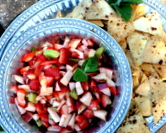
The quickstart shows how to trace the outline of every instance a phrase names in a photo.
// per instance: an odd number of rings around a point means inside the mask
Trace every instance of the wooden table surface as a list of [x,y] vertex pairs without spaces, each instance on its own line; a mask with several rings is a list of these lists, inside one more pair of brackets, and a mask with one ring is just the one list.
[[[166,133],[166,124],[157,132],[158,133]],[[162,2],[166,5],[166,0],[159,0]]]

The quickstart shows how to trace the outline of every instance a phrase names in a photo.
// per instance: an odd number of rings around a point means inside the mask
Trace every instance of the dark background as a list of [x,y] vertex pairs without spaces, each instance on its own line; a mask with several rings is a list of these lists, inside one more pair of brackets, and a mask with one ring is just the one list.
[[2,26],[0,24],[0,36],[3,34],[4,30]]

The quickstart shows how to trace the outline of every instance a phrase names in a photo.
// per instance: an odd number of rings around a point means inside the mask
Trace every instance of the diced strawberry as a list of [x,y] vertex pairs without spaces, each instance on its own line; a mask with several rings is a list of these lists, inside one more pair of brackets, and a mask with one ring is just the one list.
[[22,59],[23,62],[28,62],[33,59],[33,58],[35,55],[35,53],[34,52],[30,52],[32,53],[25,54]]
[[71,54],[71,58],[72,57],[78,58],[79,56],[79,54],[75,51],[74,50]]
[[66,46],[58,44],[54,44],[54,48],[57,50],[59,50],[63,48],[66,48]]
[[60,78],[60,69],[56,67],[52,67],[44,70],[44,75],[47,76],[52,77],[56,77],[56,80],[59,76]]
[[109,97],[104,94],[102,94],[101,99],[101,103],[103,107],[105,107],[110,104],[111,104],[111,101]]
[[18,89],[17,92],[18,105],[21,107],[25,108],[27,105],[27,103],[25,99],[26,93],[27,92],[23,89]]
[[11,104],[15,104],[15,97],[14,96],[10,96],[10,102]]
[[86,109],[83,113],[84,116],[89,119],[89,118],[93,118],[94,116],[93,111],[88,109]]
[[61,108],[60,110],[60,114],[68,114],[68,107],[65,103]]
[[15,94],[17,93],[18,86],[16,85],[11,85],[9,91]]
[[64,126],[60,131],[59,133],[66,133],[68,131],[66,127],[65,129]]
[[82,115],[77,115],[76,118],[76,122],[77,122],[79,127],[81,128],[79,129],[86,129],[84,128],[88,127],[89,123],[88,119],[86,117]]
[[93,47],[94,45],[94,39],[89,39],[87,40],[88,46]]
[[43,62],[47,59],[46,58],[43,53],[38,54],[36,56],[37,60],[41,60],[39,61]]
[[88,107],[88,109],[92,110],[96,110],[100,109],[99,101],[94,99],[93,99]]
[[101,93],[100,90],[99,90],[97,85],[95,81],[93,80],[92,79],[90,85],[90,89],[92,92],[96,92],[100,94]]
[[59,63],[63,64],[67,64],[68,61],[70,56],[70,52],[68,48],[62,48],[60,51]]
[[37,76],[39,76],[42,71],[44,67],[44,66],[41,65],[35,69],[34,74]]
[[55,65],[59,66],[59,63],[57,58],[52,60],[47,60],[41,63],[40,65],[46,66],[47,65],[51,65],[55,64]]
[[28,78],[32,80],[36,79],[36,75],[33,73],[29,73],[27,76]]
[[69,46],[71,46],[73,48],[77,48],[81,40],[82,39],[72,39],[69,44]]
[[44,104],[38,103],[36,103],[36,110],[39,116],[43,116],[41,115],[46,114],[48,113],[47,109]]
[[46,86],[49,86],[53,84],[54,82],[54,77],[44,76],[44,73],[40,73],[40,75],[38,77],[40,82],[43,78],[44,79],[46,80]]
[[109,87],[111,92],[114,96],[118,95],[118,93],[115,87],[113,86],[111,87]]
[[20,74],[24,74],[25,72],[29,71],[30,67],[31,66],[27,66],[20,69]]
[[36,79],[32,80],[31,80],[29,84],[31,90],[36,91],[40,89],[40,84],[38,80]]
[[82,84],[81,85],[83,89],[87,91],[88,89],[89,91],[89,88],[88,81],[84,81],[80,83]]

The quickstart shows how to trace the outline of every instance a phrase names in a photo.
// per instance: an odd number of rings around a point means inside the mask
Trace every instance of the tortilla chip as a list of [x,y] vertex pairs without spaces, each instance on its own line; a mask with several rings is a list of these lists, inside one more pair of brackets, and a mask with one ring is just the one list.
[[66,16],[66,17],[73,18],[84,19],[85,15],[85,13],[90,6],[91,6],[92,2],[91,0],[84,0],[76,6],[73,11]]
[[135,20],[145,15],[147,10],[147,6],[143,5],[141,5],[135,4],[137,5],[132,5],[133,12],[132,15],[131,20]]
[[134,28],[131,22],[127,22],[125,21],[120,17],[115,14],[110,14],[108,23],[108,27],[107,31],[115,38],[117,42],[119,42],[123,40],[128,36],[134,31]]
[[135,93],[146,97],[150,99],[151,99],[151,92],[149,80],[146,80],[145,82],[141,84],[136,88]]
[[91,5],[87,11],[85,15],[85,19],[89,20],[90,19],[95,20],[93,19],[97,19],[108,20],[109,19],[109,15],[112,13],[116,13],[115,12],[108,3],[109,2],[107,2],[104,0],[94,0]]
[[142,115],[146,117],[152,115],[152,111],[151,100],[148,98],[144,96],[138,95],[134,98],[139,108]]
[[131,51],[126,49],[125,51],[124,51],[128,60],[131,67],[134,67],[133,59],[131,53]]
[[144,48],[145,48],[147,43],[150,38],[151,37],[147,34],[140,33],[138,32],[134,32],[134,33],[130,35],[127,39],[127,42],[129,46],[129,48],[131,51],[134,62],[135,65],[138,66],[142,64],[143,62],[143,58],[144,58],[143,54],[144,52]]
[[166,78],[166,65],[163,65],[153,64],[153,66],[158,74],[161,78],[163,80],[165,80]]
[[100,20],[86,20],[97,25],[101,27],[105,26],[104,25],[102,21]]
[[149,41],[148,41],[144,50],[143,56],[144,58],[143,57],[143,62],[150,63],[158,64],[162,65],[166,65],[166,47],[165,43],[162,38],[161,38],[157,36],[152,36],[150,40],[149,38]]
[[123,50],[125,52],[127,45],[127,43],[125,39],[123,41],[122,39],[119,43],[119,44]]
[[140,83],[140,82],[142,75],[142,71],[139,67],[133,66],[132,69],[133,85],[133,87],[137,87]]
[[157,77],[155,78],[159,78],[159,76],[156,72],[155,69],[154,69],[152,64],[144,63],[140,66],[140,67],[144,73],[145,73],[147,77],[152,76]]
[[161,119],[164,114],[165,112],[166,114],[166,83],[165,83],[160,80],[153,77],[150,78],[150,83],[152,94],[152,105],[153,109],[154,121],[155,124]]
[[56,18],[62,18],[63,16],[61,11],[59,10],[56,15]]
[[165,33],[163,29],[162,20],[161,22],[160,15],[155,11],[153,12],[152,12],[134,21],[133,24],[136,30],[148,33],[153,35],[157,35],[161,37],[163,37],[163,36]]
[[146,127],[146,122],[142,116],[136,103],[134,100],[132,100],[130,106],[130,108],[127,115],[125,119],[119,128],[116,133],[150,133],[150,132],[147,126]]

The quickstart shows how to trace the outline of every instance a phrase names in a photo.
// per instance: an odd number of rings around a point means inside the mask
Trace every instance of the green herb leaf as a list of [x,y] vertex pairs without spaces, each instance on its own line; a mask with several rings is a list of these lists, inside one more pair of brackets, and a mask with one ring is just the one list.
[[32,47],[31,51],[34,52],[36,51],[36,48],[34,47]]
[[121,4],[121,5],[119,8],[117,5],[113,4],[112,5],[116,10],[118,12],[122,15],[122,17],[125,21],[129,21],[131,17],[132,13],[132,8],[130,4]]
[[46,58],[49,59],[55,58],[59,57],[60,53],[58,51],[54,50],[44,50],[44,52],[43,53]]
[[73,80],[81,82],[84,81],[88,80],[88,78],[85,72],[81,69],[77,68],[73,76]]
[[82,68],[83,71],[87,73],[91,73],[97,71],[98,69],[98,62],[96,57],[91,57],[87,59],[86,59],[83,64],[81,68]]
[[123,0],[117,0],[115,4],[118,6],[120,6],[120,5],[122,1]]
[[123,3],[134,4],[138,4],[143,3],[143,0],[122,0]]
[[109,4],[114,3],[118,0],[108,0],[108,2]]

